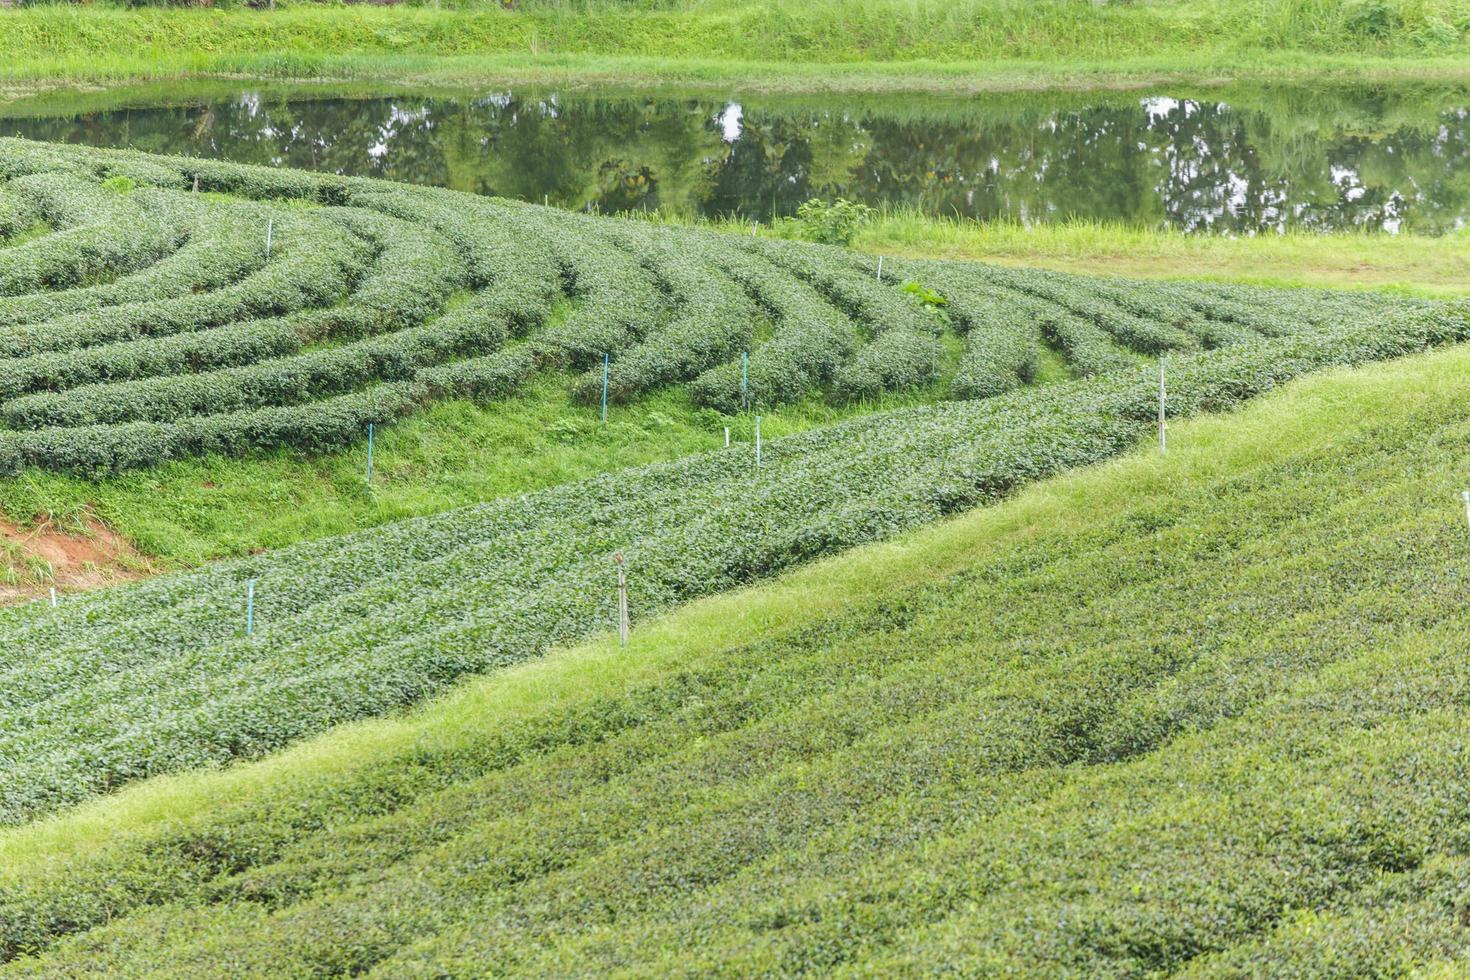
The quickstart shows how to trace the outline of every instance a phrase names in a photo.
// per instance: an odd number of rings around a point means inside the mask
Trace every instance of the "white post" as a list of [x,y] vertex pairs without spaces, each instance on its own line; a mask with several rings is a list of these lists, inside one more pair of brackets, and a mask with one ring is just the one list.
[[1166,433],[1166,401],[1165,368],[1164,360],[1161,355],[1159,362],[1159,395],[1158,418],[1159,446],[1161,454],[1167,452]]
[[729,426],[724,427],[724,440],[725,448],[729,448],[731,439],[731,431]]
[[193,195],[197,197],[200,187],[200,177],[196,174],[193,179]]
[[761,467],[762,444],[761,433],[761,416],[755,416],[755,466],[758,471]]
[[55,587],[50,587],[50,604],[52,608],[56,608],[58,604],[57,593]]
[[273,234],[273,218],[268,218],[268,225],[265,252],[266,258],[269,258],[272,250]]
[[1462,490],[1462,498],[1465,504],[1467,519],[1467,523],[1470,523],[1470,490]]
[[878,262],[876,277],[877,281],[881,282],[883,265],[884,258],[880,255]]

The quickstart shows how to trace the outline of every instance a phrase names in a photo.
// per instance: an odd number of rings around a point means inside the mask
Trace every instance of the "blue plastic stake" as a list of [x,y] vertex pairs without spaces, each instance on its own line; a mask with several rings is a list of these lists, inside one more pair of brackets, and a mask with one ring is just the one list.
[[253,636],[253,617],[254,595],[256,580],[252,579],[247,582],[247,619],[246,630],[247,636]]
[[755,422],[755,465],[758,471],[761,467],[761,455],[762,451],[761,430],[761,417],[756,415]]
[[602,420],[605,425],[607,419],[607,403],[610,354],[604,353],[604,365],[602,395]]
[[367,460],[366,471],[366,483],[370,488],[372,480],[374,436],[374,424],[370,422],[368,426]]
[[748,352],[742,352],[742,379],[741,383],[742,405],[742,409],[746,408],[748,401]]

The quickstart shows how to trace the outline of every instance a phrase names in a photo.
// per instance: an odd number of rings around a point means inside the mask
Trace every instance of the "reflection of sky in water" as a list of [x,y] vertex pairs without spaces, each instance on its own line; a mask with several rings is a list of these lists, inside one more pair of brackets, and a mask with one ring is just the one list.
[[1336,228],[1359,226],[1441,232],[1465,226],[1470,210],[1470,116],[1463,104],[1408,112],[1377,92],[1338,104],[1318,93],[1300,102],[1257,107],[1239,100],[1179,98],[1171,95],[1071,97],[1066,106],[1047,105],[1047,96],[926,116],[924,100],[873,109],[787,101],[774,106],[652,98],[603,99],[493,91],[466,97],[408,97],[355,100],[301,99],[250,91],[196,105],[108,111],[72,117],[5,120],[5,130],[36,138],[108,144],[399,179],[606,211],[650,207],[697,214],[739,214],[766,220],[813,196],[917,208],[932,213],[1031,222],[1081,218],[1241,233],[1297,227]]

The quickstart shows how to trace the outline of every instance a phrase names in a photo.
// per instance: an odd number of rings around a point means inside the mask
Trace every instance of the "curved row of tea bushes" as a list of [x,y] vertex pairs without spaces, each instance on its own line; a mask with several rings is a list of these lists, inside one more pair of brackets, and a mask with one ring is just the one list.
[[[337,301],[363,269],[370,254],[363,242],[342,226],[319,217],[287,211],[277,220],[278,250],[262,268],[226,288],[174,298],[140,302],[70,314],[50,320],[11,326],[0,331],[0,358],[7,358],[0,371],[33,354],[70,351],[112,342],[202,330],[239,319],[271,316]],[[2,386],[7,395],[17,391],[13,383]]]
[[8,188],[4,184],[0,184],[0,244],[41,227],[43,222],[40,212],[30,200]]
[[772,335],[744,360],[733,360],[702,373],[688,387],[694,402],[729,413],[753,406],[770,406],[798,400],[827,386],[857,345],[851,321],[821,297],[815,289],[786,270],[757,255],[732,252],[722,258],[721,268],[747,292],[773,323]]
[[[0,184],[8,198],[23,199],[50,231],[0,252],[35,285],[80,276],[87,281],[0,298],[0,420],[6,424],[0,468],[28,465],[101,473],[212,451],[249,452],[269,446],[316,450],[353,440],[352,425],[388,421],[438,398],[503,398],[536,372],[576,370],[571,397],[596,403],[606,358],[609,399],[628,402],[665,386],[685,384],[696,404],[728,413],[812,398],[861,403],[885,395],[989,397],[1035,380],[1042,336],[1080,376],[1125,369],[1153,353],[1246,343],[1419,308],[1409,301],[1375,297],[1129,282],[943,262],[895,261],[881,278],[873,260],[839,249],[603,218],[380,181],[0,140]],[[84,234],[138,244],[128,256],[89,253],[72,238]],[[453,316],[460,304],[484,315]]]
[[[654,326],[635,344],[615,356],[608,369],[606,396],[613,402],[627,402],[666,385],[685,382],[750,348],[758,312],[746,292],[719,268],[716,257],[710,254],[707,241],[678,241],[648,233],[638,225],[630,223],[615,240],[643,263],[670,298],[672,309],[668,316]],[[574,392],[582,401],[593,402],[602,397],[603,373],[600,365],[589,370],[574,384]]]
[[584,369],[634,344],[667,315],[669,300],[650,273],[635,257],[618,243],[614,232],[589,225],[586,220],[560,213],[543,218],[542,230],[562,264],[568,291],[580,304],[564,321],[537,335],[534,342],[539,356],[549,364]]
[[140,269],[174,250],[183,239],[185,222],[193,209],[186,200],[147,187],[125,193],[58,174],[37,174],[16,179],[8,185],[28,199],[51,232],[0,251],[0,298],[47,289],[63,289],[103,280]]
[[266,225],[267,211],[258,205],[241,203],[216,210],[209,221],[191,232],[181,248],[142,270],[98,285],[61,291],[48,291],[6,298],[0,309],[0,327],[49,319],[85,310],[174,297],[217,289],[254,272],[265,263],[264,251],[253,242],[258,230]]
[[[15,822],[140,777],[264,752],[343,720],[384,712],[438,689],[458,676],[517,661],[612,624],[609,555],[621,549],[634,572],[639,617],[997,498],[1034,479],[1121,452],[1150,430],[1157,408],[1156,382],[1146,371],[1016,391],[994,398],[874,415],[768,444],[758,473],[747,446],[650,467],[69,600],[62,611],[39,606],[0,612],[0,761],[8,775],[0,789],[0,819]],[[1389,357],[1464,338],[1470,330],[1465,317],[1442,312],[1178,358],[1171,369],[1171,416],[1225,408],[1309,370]],[[411,386],[387,386],[335,400],[347,429],[412,397]],[[243,636],[244,584],[256,579],[255,636]],[[482,359],[509,363],[510,349]],[[8,434],[0,456],[15,450]]]
[[816,288],[826,299],[850,317],[865,341],[852,358],[834,371],[833,384],[838,396],[851,400],[869,399],[888,391],[910,391],[926,387],[938,376],[945,346],[939,341],[940,325],[936,317],[911,297],[854,267],[850,254],[831,247],[803,247],[779,240],[755,245],[776,262]]
[[1017,316],[1015,303],[998,298],[995,294],[975,289],[962,278],[929,274],[925,284],[939,291],[946,299],[946,311],[965,336],[965,349],[951,384],[957,398],[986,398],[998,395],[1031,382],[1038,372],[1041,353],[1041,329],[1039,323]]

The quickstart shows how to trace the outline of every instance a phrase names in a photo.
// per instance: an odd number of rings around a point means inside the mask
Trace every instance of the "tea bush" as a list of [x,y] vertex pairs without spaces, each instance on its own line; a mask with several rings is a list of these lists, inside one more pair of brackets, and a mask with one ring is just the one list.
[[1130,282],[941,262],[893,262],[882,277],[871,261],[843,249],[615,220],[378,181],[7,140],[0,144],[0,232],[36,231],[0,251],[0,474],[34,466],[94,475],[205,453],[247,453],[279,447],[326,451],[357,440],[367,422],[383,423],[444,398],[502,399],[540,370],[581,371],[568,394],[586,403],[601,400],[605,359],[609,400],[631,402],[667,386],[684,385],[695,404],[728,413],[814,398],[863,403],[890,393],[922,399],[989,397],[1038,380],[1045,344],[1079,376],[1122,370],[1146,357],[1305,335],[1435,308],[1432,303],[1388,296]]

